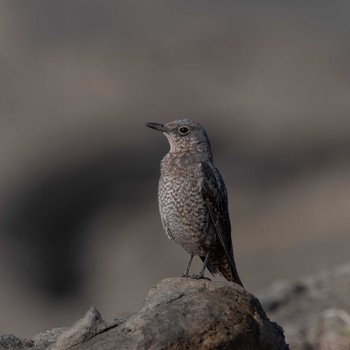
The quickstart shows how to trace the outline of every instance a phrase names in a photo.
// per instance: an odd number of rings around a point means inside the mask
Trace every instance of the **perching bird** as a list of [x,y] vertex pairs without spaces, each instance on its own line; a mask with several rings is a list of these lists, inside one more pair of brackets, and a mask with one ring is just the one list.
[[191,264],[194,255],[198,255],[204,263],[200,273],[191,277],[204,278],[205,267],[213,274],[220,273],[228,280],[239,284],[243,286],[236,269],[231,238],[231,228],[228,207],[227,192],[223,179],[213,163],[210,143],[204,128],[197,122],[187,119],[181,119],[166,124],[152,123],[147,123],[146,126],[164,133],[170,144],[170,150],[161,161],[161,173],[158,190],[159,210],[164,229],[169,238],[179,244],[191,255],[183,276],[188,277]]

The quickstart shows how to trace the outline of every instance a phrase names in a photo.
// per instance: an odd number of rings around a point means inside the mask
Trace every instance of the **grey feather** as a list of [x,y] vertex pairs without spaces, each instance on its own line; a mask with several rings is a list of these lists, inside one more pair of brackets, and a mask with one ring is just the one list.
[[[150,123],[145,125],[164,133],[170,143],[170,150],[161,162],[161,174],[158,189],[159,210],[164,229],[169,238],[184,248],[191,256],[197,255],[205,262],[199,276],[202,277],[206,266],[212,274],[219,272],[228,280],[243,285],[238,275],[234,259],[231,236],[231,227],[228,208],[227,192],[223,179],[213,163],[211,148],[208,137],[203,127],[198,123],[188,119],[181,119],[166,124]],[[185,274],[190,269],[188,265]]]

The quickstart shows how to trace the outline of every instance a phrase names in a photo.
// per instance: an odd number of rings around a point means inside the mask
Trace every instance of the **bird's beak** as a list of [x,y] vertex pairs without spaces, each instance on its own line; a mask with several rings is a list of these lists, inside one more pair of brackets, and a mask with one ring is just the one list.
[[165,132],[169,131],[168,130],[163,124],[150,122],[145,124],[146,126],[159,131]]

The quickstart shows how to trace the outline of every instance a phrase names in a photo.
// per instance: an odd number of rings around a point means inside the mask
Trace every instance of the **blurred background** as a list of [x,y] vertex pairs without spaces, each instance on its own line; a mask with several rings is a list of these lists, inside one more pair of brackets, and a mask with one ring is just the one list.
[[[199,121],[207,130],[212,144],[214,159],[224,178],[228,189],[236,262],[245,287],[253,293],[280,279],[295,279],[349,261],[350,233],[350,117],[350,3],[346,1],[232,1],[186,0],[160,1],[35,0],[29,1],[5,0],[0,2],[0,160],[0,332],[29,337],[48,328],[69,325],[82,316],[94,304],[106,319],[138,309],[149,289],[162,278],[181,275],[187,262],[187,253],[167,239],[162,229],[157,206],[157,188],[160,160],[168,150],[167,141],[162,135],[144,127],[145,122],[165,122],[184,117]],[[197,259],[194,271],[201,266]]]

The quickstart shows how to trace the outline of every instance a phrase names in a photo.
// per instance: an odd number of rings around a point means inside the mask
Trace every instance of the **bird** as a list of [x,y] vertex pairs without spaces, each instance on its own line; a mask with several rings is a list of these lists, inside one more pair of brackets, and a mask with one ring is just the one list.
[[[161,132],[166,136],[170,145],[170,150],[161,161],[161,168],[158,189],[158,198],[159,210],[163,227],[169,239],[180,245],[190,256],[183,277],[190,277],[198,279],[204,278],[206,267],[212,275],[219,273],[227,280],[243,286],[237,271],[233,253],[227,191],[221,174],[214,165],[210,142],[205,129],[197,122],[190,119],[178,119],[165,124],[149,122],[146,126]],[[194,256],[199,256],[203,263],[202,268],[198,274],[190,276],[189,273],[192,262]]]

